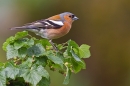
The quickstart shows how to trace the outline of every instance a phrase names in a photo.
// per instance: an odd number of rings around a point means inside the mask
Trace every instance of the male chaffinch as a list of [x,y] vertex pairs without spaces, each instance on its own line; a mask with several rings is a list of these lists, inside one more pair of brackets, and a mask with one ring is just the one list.
[[76,17],[73,13],[67,12],[62,13],[57,15],[55,15],[46,19],[39,20],[31,23],[25,24],[24,26],[18,27],[14,27],[10,29],[12,30],[19,29],[23,29],[28,30],[35,33],[37,35],[41,36],[41,37],[49,40],[49,41],[52,45],[55,50],[57,50],[57,49],[54,45],[52,41],[52,39],[56,39],[61,37],[65,35],[70,31],[71,27],[71,26],[73,22],[74,21],[78,19],[78,17]]

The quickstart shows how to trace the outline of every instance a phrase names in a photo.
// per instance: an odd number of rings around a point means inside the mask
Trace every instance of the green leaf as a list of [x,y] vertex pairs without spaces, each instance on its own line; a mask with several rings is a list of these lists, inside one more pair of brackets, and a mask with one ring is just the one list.
[[75,61],[80,62],[82,62],[80,58],[75,54],[73,50],[70,51]]
[[14,43],[14,48],[17,49],[21,48],[24,44],[24,41],[22,40],[16,40]]
[[80,57],[85,58],[89,58],[91,56],[89,48],[91,47],[85,44],[83,44],[79,47],[79,51]]
[[25,56],[26,58],[27,52],[27,48],[23,47],[19,49],[18,52],[18,57],[24,58]]
[[28,35],[28,32],[27,31],[23,31],[21,32],[17,32],[15,35],[15,39],[19,39],[24,37]]
[[4,68],[4,63],[0,62],[0,69]]
[[63,67],[63,65],[64,63],[61,58],[58,57],[53,55],[54,54],[49,54],[51,55],[47,55],[48,59],[49,59],[56,64],[58,64],[62,69]]
[[1,72],[3,71],[0,71],[0,82],[0,86],[6,86],[6,79],[5,74],[2,74]]
[[78,48],[79,47],[77,43],[75,41],[71,40],[70,40],[68,41],[68,45],[73,47],[74,48]]
[[35,58],[36,59],[36,63],[34,64],[41,65],[44,67],[47,65],[47,60],[48,60],[46,56],[41,57]]
[[67,48],[67,41],[66,43],[58,44],[57,47],[59,51],[60,51]]
[[11,43],[14,42],[15,38],[15,37],[12,36],[10,37],[5,41],[7,42],[4,42],[2,47],[3,49],[3,50],[7,51],[6,47]]
[[37,86],[49,86],[50,84],[50,80],[47,79],[43,77],[41,81],[39,82]]
[[81,65],[80,65],[73,59],[71,59],[72,63],[71,62],[72,66],[72,70],[76,73],[78,73],[81,69],[82,68]]
[[47,39],[40,39],[38,42],[44,46],[45,49],[46,47],[47,46],[51,46],[51,45]]
[[30,68],[32,69],[26,69],[26,71],[24,71],[24,73],[20,76],[23,77],[25,81],[30,83],[33,85],[31,86],[36,86],[38,83],[42,78],[43,77],[47,78],[48,79],[49,79],[49,75],[47,71],[41,66],[36,67],[35,65]]
[[4,71],[7,78],[15,79],[17,76],[19,72],[19,69],[16,67],[11,63],[7,63],[6,66],[6,68],[2,71]]
[[77,43],[75,41],[69,40],[68,43],[67,52],[70,57],[71,55],[71,53],[70,52],[72,48],[74,48],[78,50],[78,46],[79,47]]
[[58,57],[64,62],[64,58],[63,53],[59,52],[57,52],[56,55]]
[[58,44],[57,47],[60,51],[61,50],[63,49],[63,45],[62,44]]
[[43,56],[45,53],[45,48],[41,45],[43,44],[37,43],[36,46],[39,47],[39,48],[42,53]]
[[7,39],[5,43],[4,41],[2,48],[4,48],[2,49],[6,51],[6,47],[11,43],[12,43],[16,40],[20,38],[22,38],[28,35],[28,32],[27,31],[23,31],[21,32],[17,32],[14,38],[13,36],[12,36]]
[[2,48],[5,52],[6,50],[6,48],[8,44],[8,42],[4,42]]
[[28,40],[27,44],[30,46],[34,45],[34,40],[31,38],[32,39]]
[[68,52],[67,49],[63,54],[64,60],[68,58],[71,58],[72,56],[72,55],[69,50],[69,54]]
[[23,62],[21,62],[23,63],[18,66],[22,69],[23,68],[30,68],[32,66],[33,62],[33,58],[28,58]]
[[71,73],[70,69],[66,66],[67,68],[67,70],[65,78],[63,84],[67,85],[68,84],[70,79]]
[[18,56],[18,50],[14,49],[13,45],[8,45],[7,48],[7,52],[6,56],[7,54],[7,59],[10,59]]
[[25,73],[20,76],[23,77],[25,81],[31,83],[33,85],[31,86],[36,86],[41,79],[42,79],[41,75],[38,74],[36,70],[34,70],[26,69]]
[[38,73],[42,76],[49,80],[49,73],[43,68],[45,67],[39,66],[37,68]]
[[34,56],[38,57],[44,55],[45,54],[45,50],[43,46],[39,43],[35,45],[34,45],[27,50],[27,54],[30,56]]
[[34,45],[34,40],[33,39],[23,38],[21,39],[19,39],[14,42],[14,47],[15,49],[19,49],[24,46],[25,47],[26,46],[30,46]]
[[75,54],[73,50],[69,51],[71,52],[74,59],[81,67],[81,68],[85,68],[85,63],[79,58],[81,57],[79,57]]

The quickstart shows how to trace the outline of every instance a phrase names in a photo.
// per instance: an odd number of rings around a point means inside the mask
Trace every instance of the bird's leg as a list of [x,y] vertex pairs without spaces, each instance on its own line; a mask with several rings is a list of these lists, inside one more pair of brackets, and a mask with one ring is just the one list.
[[52,41],[53,40],[49,40],[50,44],[52,45],[54,50],[58,51],[57,47],[56,47]]

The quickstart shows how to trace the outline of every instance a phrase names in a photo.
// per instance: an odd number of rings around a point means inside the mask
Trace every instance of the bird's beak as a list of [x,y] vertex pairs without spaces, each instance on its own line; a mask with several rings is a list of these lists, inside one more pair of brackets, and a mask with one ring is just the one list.
[[78,20],[79,18],[75,16],[73,19],[74,20]]

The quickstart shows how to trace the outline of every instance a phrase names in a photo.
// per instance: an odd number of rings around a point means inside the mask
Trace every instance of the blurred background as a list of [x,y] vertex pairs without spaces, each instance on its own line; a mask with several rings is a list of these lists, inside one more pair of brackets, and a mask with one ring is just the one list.
[[[79,20],[74,22],[71,31],[65,36],[59,39],[55,40],[53,41],[57,43],[62,43],[67,41],[67,40],[71,39],[77,42],[79,45],[84,43],[90,45],[91,47],[90,52],[91,50],[91,56],[89,59],[85,59],[86,65],[87,65],[87,69],[86,70],[82,70],[80,73],[76,74],[72,74],[70,82],[67,86],[130,86],[130,31],[130,0],[0,0],[0,45],[1,47],[4,41],[9,37],[15,34],[17,32],[15,31],[10,31],[9,28],[17,26],[21,26],[24,24],[35,21],[41,19],[47,18],[53,15],[68,11],[73,13],[80,18],[79,19]],[[62,83],[64,78],[61,74],[54,72],[50,72],[51,80],[51,86],[64,86]],[[6,60],[6,55],[4,51],[0,47],[0,62],[5,62]]]

